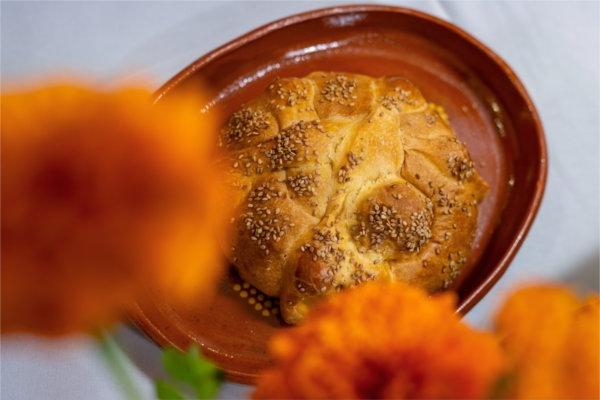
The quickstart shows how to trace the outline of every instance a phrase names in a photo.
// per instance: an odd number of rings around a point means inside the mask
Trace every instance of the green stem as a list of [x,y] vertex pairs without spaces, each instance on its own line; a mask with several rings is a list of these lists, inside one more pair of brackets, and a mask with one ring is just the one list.
[[124,394],[126,399],[131,400],[141,400],[142,397],[129,372],[128,359],[112,336],[104,331],[99,331],[96,335],[100,352],[104,359],[109,370],[118,383]]

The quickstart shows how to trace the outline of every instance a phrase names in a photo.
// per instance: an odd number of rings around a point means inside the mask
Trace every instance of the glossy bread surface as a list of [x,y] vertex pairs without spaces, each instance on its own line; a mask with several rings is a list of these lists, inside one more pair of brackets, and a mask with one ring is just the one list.
[[277,78],[261,95],[232,114],[221,133],[220,142],[227,156],[223,166],[234,193],[232,197],[236,213],[233,243],[227,255],[243,279],[268,295],[279,297],[283,319],[289,323],[299,323],[317,299],[371,280],[404,281],[433,292],[449,287],[467,261],[475,233],[479,205],[488,187],[479,176],[465,147],[454,135],[442,109],[427,102],[418,89],[408,80],[396,77],[374,78],[364,75],[335,72],[314,72],[303,78]]

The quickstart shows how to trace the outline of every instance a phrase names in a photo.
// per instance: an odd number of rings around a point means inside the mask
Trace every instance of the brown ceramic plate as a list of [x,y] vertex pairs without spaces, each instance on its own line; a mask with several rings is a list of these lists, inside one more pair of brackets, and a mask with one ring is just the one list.
[[[374,76],[394,75],[407,77],[420,88],[427,99],[444,107],[459,138],[466,143],[480,173],[490,185],[490,191],[480,209],[479,227],[470,262],[454,288],[460,299],[458,311],[464,313],[478,302],[505,271],[523,241],[540,204],[546,179],[547,157],[542,127],[535,107],[522,84],[508,65],[487,47],[454,25],[426,14],[405,8],[371,5],[352,5],[318,10],[292,16],[261,27],[201,57],[165,84],[157,93],[158,100],[180,90],[197,90],[207,87],[214,93],[208,107],[217,107],[224,117],[261,92],[276,76],[303,76],[315,70],[356,72]],[[284,326],[276,316],[264,317],[239,296],[232,288],[236,276],[232,273],[222,281],[217,298],[207,311],[184,310],[157,296],[139,306],[132,317],[146,333],[161,345],[171,345],[183,349],[195,341],[201,345],[206,355],[222,367],[232,380],[251,383],[260,370],[271,364],[265,345],[269,337]]]

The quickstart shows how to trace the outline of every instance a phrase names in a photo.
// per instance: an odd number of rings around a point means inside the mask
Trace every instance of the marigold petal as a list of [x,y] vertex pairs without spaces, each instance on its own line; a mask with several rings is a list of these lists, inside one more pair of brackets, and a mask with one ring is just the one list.
[[201,292],[200,301],[214,290],[214,282],[223,268],[214,235],[223,231],[227,215],[219,196],[220,176],[210,163],[216,137],[212,117],[200,114],[197,97],[177,96],[153,106],[150,92],[142,89],[126,89],[104,92],[73,84],[60,84],[2,95],[2,224],[2,332],[22,331],[47,334],[59,334],[88,329],[112,321],[121,314],[124,306],[146,290],[163,290],[182,299]]
[[504,369],[504,358],[494,336],[475,331],[462,323],[454,310],[455,296],[446,294],[430,298],[422,290],[400,283],[389,284],[373,282],[326,299],[312,311],[302,325],[282,332],[272,340],[272,352],[277,362],[277,368],[270,371],[259,382],[253,398],[479,398],[488,395],[491,388]]
[[518,398],[600,398],[600,369],[599,365],[600,351],[600,315],[598,305],[598,296],[593,296],[584,303],[567,289],[553,286],[534,286],[518,290],[508,299],[496,317],[496,330],[503,339],[503,345],[510,357],[514,368],[514,381],[507,396]]

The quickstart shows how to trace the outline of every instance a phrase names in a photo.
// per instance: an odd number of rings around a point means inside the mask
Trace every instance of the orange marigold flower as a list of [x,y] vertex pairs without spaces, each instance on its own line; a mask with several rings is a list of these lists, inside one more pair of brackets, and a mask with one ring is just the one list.
[[221,259],[214,233],[223,231],[224,210],[218,186],[220,179],[210,162],[215,137],[212,118],[201,115],[196,98],[180,97],[153,107],[148,90],[126,89],[110,92],[101,92],[75,85],[55,85],[25,92],[2,95],[1,113],[2,197],[2,332],[22,331],[46,334],[60,334],[94,327],[112,320],[122,311],[122,307],[146,290],[164,290],[187,297],[193,293],[210,294],[221,269]]
[[277,362],[277,368],[269,371],[260,379],[254,398],[480,398],[488,395],[504,367],[503,354],[494,336],[476,331],[463,324],[454,310],[456,297],[447,293],[428,298],[425,291],[402,284],[369,283],[356,289],[331,297],[315,308],[301,326],[284,331],[272,340],[271,349]]
[[583,302],[567,289],[549,286],[537,286],[519,290],[509,298],[498,314],[496,320],[496,328],[503,341],[503,345],[513,364],[514,369],[506,397],[517,398],[570,398],[600,398],[600,369],[599,365],[600,351],[600,317],[599,298],[596,294]]

